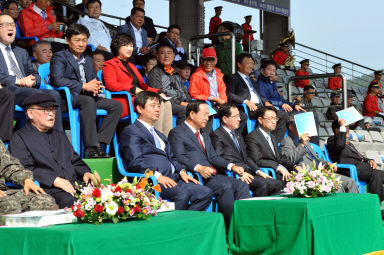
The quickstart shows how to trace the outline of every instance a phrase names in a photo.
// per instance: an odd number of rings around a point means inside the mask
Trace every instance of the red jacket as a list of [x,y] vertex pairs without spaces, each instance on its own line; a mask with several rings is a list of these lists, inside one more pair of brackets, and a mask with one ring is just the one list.
[[250,31],[252,30],[252,26],[247,24],[248,23],[245,23],[241,25],[242,29],[244,33],[243,37],[242,38],[242,45],[247,45],[254,40],[253,34],[252,33],[250,34],[245,34],[245,32]]
[[[38,13],[33,10],[34,2],[28,7],[21,11],[19,18],[19,24],[22,31],[26,37],[38,37],[40,40],[44,38],[61,38],[63,34],[61,31],[57,32],[56,30],[50,31],[47,25],[57,22],[50,12],[50,10],[54,8],[50,6],[46,11],[47,15],[45,21]],[[32,41],[28,44],[32,45],[35,41]]]
[[283,65],[284,67],[286,59],[290,56],[279,49],[277,50],[273,53],[272,60],[276,62],[276,64],[281,65]]
[[[198,99],[207,101],[211,94],[210,91],[210,85],[205,71],[200,65],[193,74],[190,79],[189,93],[192,99]],[[225,100],[227,103],[226,86],[224,82],[223,79],[224,74],[220,72],[216,67],[215,69],[218,88],[218,92],[220,99]]]
[[[311,80],[302,80],[300,81],[296,81],[295,83],[296,87],[303,88],[308,85],[309,85],[310,81]],[[296,76],[304,76],[309,75],[309,72],[306,72],[302,69],[300,69],[296,71]]]
[[218,29],[222,22],[222,20],[218,17],[215,16],[210,19],[209,28],[209,34],[213,34],[218,32]]
[[363,103],[362,110],[363,115],[366,116],[372,117],[378,114],[381,110],[378,105],[378,97],[374,95],[370,94],[368,94],[365,98]]
[[[123,91],[127,91],[131,94],[132,100],[132,105],[134,98],[135,93],[131,93],[132,83],[133,78],[123,64],[119,58],[115,57],[110,60],[105,62],[103,66],[103,78],[104,84],[107,90],[114,92]],[[147,91],[158,92],[159,89],[152,88],[145,84],[142,77],[134,64],[128,63],[133,72],[136,76],[139,81],[139,87],[142,89]],[[129,110],[127,98],[126,96],[113,96],[113,99],[120,102],[123,106],[123,111],[121,117],[125,117],[129,114]]]
[[340,89],[342,86],[342,81],[341,77],[333,77],[328,79],[328,88],[332,90]]

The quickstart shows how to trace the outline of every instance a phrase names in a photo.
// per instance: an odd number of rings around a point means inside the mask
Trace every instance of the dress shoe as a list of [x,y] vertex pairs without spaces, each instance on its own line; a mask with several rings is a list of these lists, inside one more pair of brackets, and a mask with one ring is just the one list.
[[87,147],[84,154],[84,158],[100,158],[100,152],[98,148],[99,147],[91,146],[89,147]]

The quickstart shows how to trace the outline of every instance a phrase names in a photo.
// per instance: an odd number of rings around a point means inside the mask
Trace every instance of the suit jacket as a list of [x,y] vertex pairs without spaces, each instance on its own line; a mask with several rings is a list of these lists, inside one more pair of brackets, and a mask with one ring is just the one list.
[[[73,54],[68,50],[70,49],[65,49],[54,54],[51,60],[50,71],[50,75],[51,85],[56,87],[65,86],[69,88],[71,92],[72,104],[76,101],[77,97],[82,91],[83,84],[81,80],[79,66]],[[95,70],[94,71],[93,61],[91,57],[87,55],[82,55],[86,58],[85,67],[84,65],[85,71],[86,81],[88,82],[98,77],[97,76]],[[82,94],[91,95],[93,94],[87,92],[83,92]]]
[[19,159],[25,168],[32,170],[34,178],[39,181],[43,188],[53,188],[53,183],[57,176],[68,180],[74,185],[76,180],[81,179],[86,172],[91,172],[89,168],[76,152],[74,150],[65,134],[54,129],[49,130],[47,133],[43,133],[37,130],[33,125],[28,122],[26,126],[14,133],[10,141],[10,151],[13,156]]
[[[139,48],[136,45],[136,40],[134,31],[132,27],[131,22],[128,23],[117,27],[117,33],[120,34],[129,34],[134,40],[134,48],[133,53],[134,55],[138,53]],[[141,31],[142,39],[143,46],[148,46],[148,38],[147,40],[148,35],[146,29],[143,27],[141,27]]]
[[205,148],[205,153],[198,141],[196,136],[188,126],[183,122],[171,130],[168,137],[172,148],[173,153],[178,161],[186,166],[187,170],[194,171],[195,166],[199,164],[203,166],[209,166],[213,165],[217,169],[218,173],[224,174],[223,170],[227,169],[229,162],[218,155],[217,154],[212,145],[209,135],[204,132],[200,130],[202,136],[204,140]]
[[[41,81],[41,79],[37,71],[34,70],[29,56],[26,50],[16,46],[11,46],[17,62],[20,69],[24,77],[31,75],[35,76],[36,82],[35,88],[39,88]],[[5,60],[8,56],[3,56],[2,51],[0,51],[0,83],[2,86],[6,86],[14,92],[19,88],[15,83],[16,81],[16,75],[9,75],[8,69]]]
[[[155,39],[157,34],[157,32],[152,19],[149,17],[145,16],[144,19],[144,23],[143,28],[147,31],[148,37]],[[127,24],[130,22],[130,16],[128,16],[125,20]]]
[[[238,104],[242,104],[245,100],[249,100],[251,99],[251,95],[248,87],[244,80],[240,75],[238,71],[230,76],[230,78],[227,84],[227,92],[228,100],[234,103]],[[257,85],[256,81],[255,81],[251,79],[252,84],[255,89],[255,90],[261,101],[260,104],[262,107],[268,101],[258,93]]]
[[283,165],[285,167],[289,170],[293,170],[295,164],[286,157],[282,155],[280,150],[278,147],[276,139],[274,135],[270,134],[275,153],[275,155],[270,147],[268,142],[263,135],[259,129],[260,128],[255,128],[252,132],[248,134],[245,140],[247,147],[247,151],[251,159],[255,162],[261,167],[264,167],[276,169],[279,165]]
[[143,173],[148,169],[159,172],[163,175],[170,177],[171,175],[171,163],[174,165],[176,174],[177,173],[186,168],[181,164],[174,157],[172,153],[170,144],[165,135],[155,129],[156,132],[166,145],[164,151],[157,148],[152,134],[148,130],[140,121],[136,120],[134,124],[130,125],[123,129],[120,136],[120,153],[127,167],[127,171]]
[[240,147],[240,153],[237,148],[232,138],[228,132],[221,126],[212,133],[211,134],[212,143],[214,147],[217,154],[223,158],[235,164],[243,167],[247,172],[251,174],[256,175],[256,171],[260,169],[256,163],[247,155],[246,145],[242,135],[236,132],[236,136]]

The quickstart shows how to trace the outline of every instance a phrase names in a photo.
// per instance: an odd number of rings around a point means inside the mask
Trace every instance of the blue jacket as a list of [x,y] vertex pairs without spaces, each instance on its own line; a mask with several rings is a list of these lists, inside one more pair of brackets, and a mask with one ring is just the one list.
[[279,93],[277,89],[277,83],[272,81],[271,81],[269,77],[265,77],[261,74],[260,74],[257,80],[257,85],[259,85],[255,88],[257,89],[259,94],[268,101],[270,101],[273,105],[273,106],[281,108],[282,104],[287,104],[291,106],[293,109],[294,105],[294,104],[289,102],[282,97]]

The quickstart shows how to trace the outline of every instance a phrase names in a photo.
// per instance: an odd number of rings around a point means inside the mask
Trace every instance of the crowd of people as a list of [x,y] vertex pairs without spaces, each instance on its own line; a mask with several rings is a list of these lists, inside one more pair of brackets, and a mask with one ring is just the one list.
[[[38,71],[40,65],[50,63],[49,84],[55,87],[67,87],[70,91],[73,108],[79,109],[81,133],[85,150],[84,158],[100,158],[109,157],[102,148],[111,143],[114,132],[118,133],[121,156],[129,172],[144,173],[145,169],[152,169],[162,189],[161,197],[174,202],[177,210],[207,210],[214,196],[226,222],[229,226],[234,201],[252,196],[266,196],[280,194],[293,171],[301,170],[301,163],[315,162],[330,165],[317,157],[309,143],[311,137],[307,134],[299,136],[292,116],[309,108],[315,88],[305,81],[299,84],[307,92],[305,107],[298,102],[289,102],[279,91],[276,81],[277,64],[272,60],[264,59],[258,71],[254,73],[255,62],[251,54],[243,52],[240,43],[236,55],[236,73],[228,67],[228,35],[221,36],[218,44],[204,46],[201,56],[201,66],[195,67],[188,62],[180,40],[181,28],[172,24],[156,42],[157,34],[151,19],[145,15],[145,0],[133,0],[133,7],[125,25],[118,27],[117,34],[111,37],[105,25],[99,20],[102,4],[100,0],[88,0],[78,7],[83,13],[75,23],[58,22],[49,0],[37,0],[24,6],[18,19],[7,13],[0,14],[0,114],[3,118],[0,129],[0,177],[25,187],[25,193],[0,186],[0,214],[68,207],[74,203],[75,183],[87,182],[96,177],[81,157],[76,153],[63,131],[62,113],[69,109],[58,90],[40,89],[41,80]],[[384,176],[381,171],[375,171],[377,163],[364,157],[347,141],[348,129],[343,119],[333,122],[335,136],[328,139],[333,161],[356,165],[360,180],[367,181],[371,193],[378,194],[380,201],[384,200]],[[28,41],[36,61],[32,62],[27,50],[15,45],[17,21],[26,36],[39,38],[38,42]],[[13,133],[14,104],[23,107],[27,118],[26,125]],[[359,192],[356,183],[345,172],[339,172],[343,183],[340,192]],[[220,21],[221,8],[217,7],[211,33],[231,31],[232,27]],[[129,109],[132,104],[139,118],[131,125],[119,123],[120,118],[133,114]],[[112,95],[112,99],[106,99],[101,92],[104,88],[112,92],[130,92],[132,103],[123,95]],[[96,121],[96,109],[103,109],[107,112],[99,126]],[[370,85],[370,97],[378,95],[378,80]],[[276,180],[261,171],[262,166],[276,171]],[[248,118],[256,121],[256,127],[248,134],[246,127]],[[65,42],[44,40],[46,38],[62,38],[64,24],[69,25],[64,34]],[[307,72],[309,60],[301,61],[301,75]],[[219,119],[221,126],[213,130],[213,118]],[[203,184],[187,173],[199,173]],[[87,55],[88,44],[93,45],[96,50]],[[247,16],[245,29],[251,30],[249,23],[251,17]],[[227,170],[237,175],[239,179],[227,176]],[[96,72],[101,70],[103,81],[98,80]],[[250,42],[246,40],[242,42],[245,50]],[[9,154],[3,142],[9,143]],[[32,180],[40,182],[40,189]],[[174,115],[178,120],[173,123]]]

